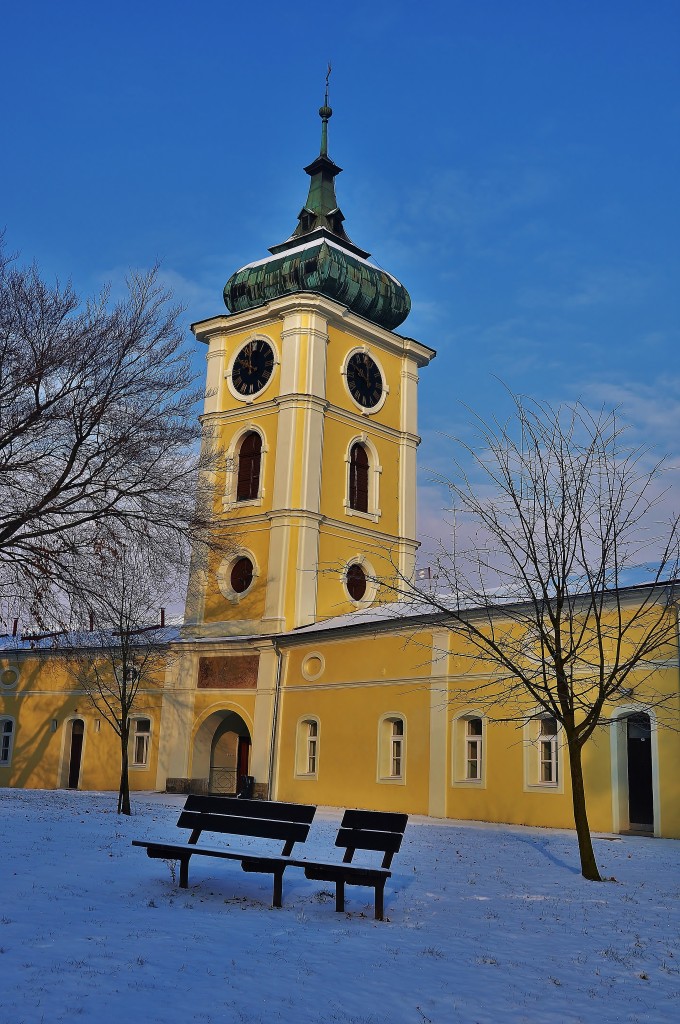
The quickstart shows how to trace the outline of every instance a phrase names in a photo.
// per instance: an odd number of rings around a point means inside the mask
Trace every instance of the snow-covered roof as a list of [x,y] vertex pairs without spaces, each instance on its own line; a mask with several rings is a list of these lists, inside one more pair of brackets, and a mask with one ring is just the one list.
[[352,259],[366,266],[383,273],[401,287],[401,282],[387,271],[368,260],[361,257],[357,254],[346,249],[325,236],[316,240],[298,245],[256,261],[251,262],[238,269],[237,273],[256,268],[277,260],[319,247],[324,244],[341,252],[346,255],[351,255]]

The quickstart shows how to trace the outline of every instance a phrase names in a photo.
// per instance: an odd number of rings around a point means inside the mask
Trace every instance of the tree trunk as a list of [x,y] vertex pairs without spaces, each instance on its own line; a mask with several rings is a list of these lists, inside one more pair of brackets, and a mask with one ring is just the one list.
[[131,815],[128,764],[128,752],[129,728],[125,727],[120,733],[121,745],[121,771],[117,812],[121,814]]
[[585,879],[596,881],[602,881],[595,859],[587,815],[585,792],[582,769],[582,747],[572,739],[568,739],[570,769],[574,819],[578,841],[582,875]]

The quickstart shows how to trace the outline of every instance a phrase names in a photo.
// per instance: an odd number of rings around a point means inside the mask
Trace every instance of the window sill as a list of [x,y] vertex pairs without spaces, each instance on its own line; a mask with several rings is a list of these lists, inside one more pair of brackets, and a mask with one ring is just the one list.
[[349,505],[345,504],[344,509],[345,514],[350,517],[354,517],[377,523],[381,517],[382,514],[380,509],[373,512],[364,512],[351,508]]
[[264,496],[262,493],[258,498],[254,499],[244,500],[239,501],[223,498],[222,503],[222,511],[232,511],[236,509],[258,507],[262,506]]

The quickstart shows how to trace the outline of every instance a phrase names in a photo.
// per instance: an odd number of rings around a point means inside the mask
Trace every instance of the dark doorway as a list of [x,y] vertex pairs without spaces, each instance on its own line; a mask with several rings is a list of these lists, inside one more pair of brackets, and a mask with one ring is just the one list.
[[73,720],[71,727],[71,740],[69,765],[68,786],[69,789],[77,789],[78,787],[81,766],[82,750],[84,734],[84,724],[82,720]]
[[249,737],[239,736],[237,756],[237,771],[239,784],[242,777],[249,775],[249,758],[251,742]]
[[651,724],[649,715],[641,713],[627,718],[627,748],[629,811],[630,828],[647,831],[654,831],[654,808],[653,797]]
[[[248,774],[249,753],[251,740],[247,725],[237,713],[229,711],[222,714],[211,739],[208,787],[209,792],[218,795],[234,795],[238,793],[240,777]],[[211,722],[209,718],[208,727]]]

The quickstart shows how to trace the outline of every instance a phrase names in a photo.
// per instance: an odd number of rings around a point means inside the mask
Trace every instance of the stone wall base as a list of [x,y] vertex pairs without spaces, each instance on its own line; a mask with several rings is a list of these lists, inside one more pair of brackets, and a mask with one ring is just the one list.
[[174,777],[176,778],[167,778],[165,790],[167,793],[182,794],[193,794],[204,795],[208,793],[208,779],[196,778],[195,779]]
[[[170,777],[166,779],[165,792],[175,794],[186,794],[207,795],[209,791],[209,780],[204,778],[191,778]],[[267,783],[258,783],[254,783],[253,799],[267,800],[268,787]]]

